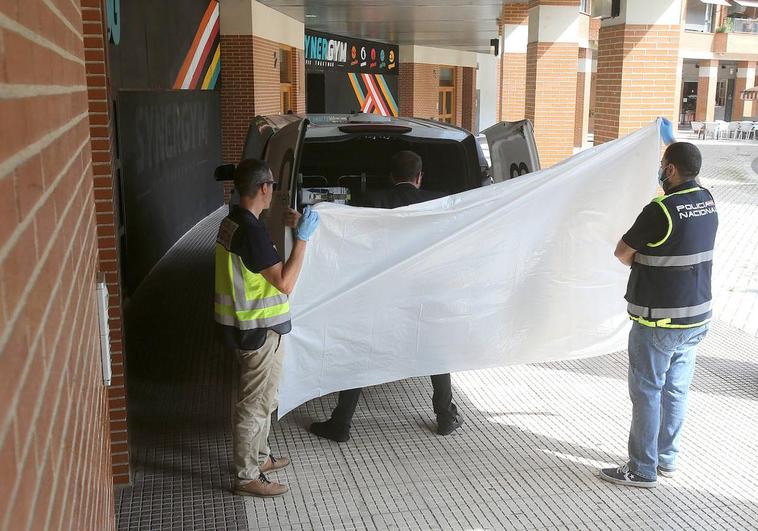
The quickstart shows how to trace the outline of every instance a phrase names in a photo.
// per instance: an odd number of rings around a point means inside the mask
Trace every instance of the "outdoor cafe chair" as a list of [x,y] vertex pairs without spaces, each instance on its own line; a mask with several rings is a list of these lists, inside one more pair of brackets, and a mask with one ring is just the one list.
[[704,134],[703,138],[706,139],[710,136],[711,138],[716,139],[719,131],[719,124],[712,122],[705,122],[704,127]]
[[755,126],[753,122],[749,121],[740,121],[739,124],[738,136],[744,139],[750,138],[751,136],[755,136]]
[[732,121],[728,123],[727,134],[727,138],[737,138],[740,126],[740,122],[736,121]]

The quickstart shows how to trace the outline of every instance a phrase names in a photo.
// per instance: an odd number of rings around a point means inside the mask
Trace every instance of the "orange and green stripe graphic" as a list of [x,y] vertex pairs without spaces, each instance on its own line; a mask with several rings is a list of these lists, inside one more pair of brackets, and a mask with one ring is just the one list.
[[220,44],[217,45],[210,65],[207,71],[202,84],[202,89],[207,90],[215,88],[220,71]]
[[[382,74],[372,74],[364,73],[359,75],[354,73],[349,73],[348,77],[353,88],[357,100],[361,109],[361,112],[379,114],[385,116],[398,116],[398,109],[397,104]],[[366,89],[365,93],[362,87],[361,80]]]
[[[219,5],[217,0],[211,0],[199,25],[192,43],[174,83],[173,89],[196,89],[211,51],[215,45],[219,32]],[[201,89],[214,89],[220,68],[220,47],[216,43],[216,48],[201,85]]]

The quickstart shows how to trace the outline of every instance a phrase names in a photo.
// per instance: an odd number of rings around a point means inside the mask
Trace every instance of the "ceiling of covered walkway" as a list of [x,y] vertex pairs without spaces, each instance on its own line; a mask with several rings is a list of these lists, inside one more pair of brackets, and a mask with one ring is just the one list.
[[306,27],[313,30],[403,45],[416,45],[464,50],[489,53],[489,40],[497,37],[497,21],[504,3],[520,3],[512,0],[409,0],[259,0],[263,3],[289,16],[305,23]]

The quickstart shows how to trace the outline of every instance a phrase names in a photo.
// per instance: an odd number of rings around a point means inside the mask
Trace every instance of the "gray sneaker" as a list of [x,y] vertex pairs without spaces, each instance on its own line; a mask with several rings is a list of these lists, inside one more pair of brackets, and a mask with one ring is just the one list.
[[676,474],[676,469],[674,468],[666,468],[659,465],[658,467],[657,465],[657,471],[658,475],[659,475],[666,478],[673,478]]
[[599,474],[599,478],[605,481],[620,485],[645,488],[655,488],[657,485],[657,480],[645,478],[634,473],[630,470],[627,464],[625,464],[617,468],[610,468],[602,469]]

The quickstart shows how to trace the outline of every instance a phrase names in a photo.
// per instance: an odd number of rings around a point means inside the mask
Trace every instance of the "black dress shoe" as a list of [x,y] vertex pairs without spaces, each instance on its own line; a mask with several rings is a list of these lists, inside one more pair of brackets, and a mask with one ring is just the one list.
[[438,421],[438,425],[437,434],[443,436],[448,435],[463,425],[464,421],[463,417],[459,414],[457,414],[451,419],[442,421]]
[[349,440],[350,436],[350,426],[338,424],[329,419],[328,421],[312,423],[310,427],[310,432],[317,436],[337,442],[345,442]]

